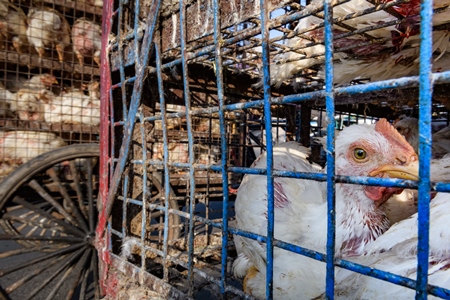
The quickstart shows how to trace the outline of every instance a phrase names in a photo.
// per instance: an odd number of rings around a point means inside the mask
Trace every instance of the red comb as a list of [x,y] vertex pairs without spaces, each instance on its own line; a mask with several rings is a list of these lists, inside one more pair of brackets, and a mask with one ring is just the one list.
[[387,140],[391,142],[392,144],[405,149],[405,150],[414,152],[414,149],[412,147],[406,140],[386,119],[382,118],[377,122],[375,126],[375,130],[384,136]]

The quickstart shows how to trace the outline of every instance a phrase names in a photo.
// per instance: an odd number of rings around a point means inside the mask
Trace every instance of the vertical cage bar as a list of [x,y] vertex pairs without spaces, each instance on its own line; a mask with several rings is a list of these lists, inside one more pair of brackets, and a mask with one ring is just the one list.
[[[123,53],[123,48],[124,44],[122,43],[118,43],[119,63],[119,71],[121,83],[123,83],[121,86],[122,101],[123,117],[123,121],[126,122],[127,120],[127,111],[126,86],[124,83],[126,79],[125,76]],[[117,27],[118,37],[122,36],[122,33],[121,26],[123,23],[123,1],[119,1],[118,16],[118,22]]]
[[[151,199],[151,190],[153,187],[153,181],[148,189],[147,185],[148,179],[147,154],[146,139],[144,122],[144,115],[141,109],[139,109],[139,122],[141,134],[142,160],[143,175],[142,198],[142,209],[141,232],[141,270],[143,273],[146,269],[146,256],[145,245],[147,233],[147,201]],[[150,199],[146,200],[148,196]]]
[[428,267],[429,243],[429,219],[430,197],[430,170],[431,148],[431,113],[432,75],[431,71],[432,53],[432,27],[433,1],[421,1],[420,13],[421,19],[420,36],[421,40],[420,47],[419,100],[419,163],[418,206],[418,251],[417,255],[418,261],[416,294],[416,299],[427,299]]
[[267,219],[268,223],[267,228],[267,237],[266,252],[267,256],[266,283],[266,299],[271,300],[273,297],[273,250],[274,228],[274,189],[273,166],[273,149],[272,126],[271,110],[270,63],[270,58],[269,39],[270,35],[268,26],[269,18],[268,4],[267,1],[260,0],[261,29],[262,39],[262,58],[263,80],[264,102],[264,110],[265,128],[266,140],[267,162],[267,191],[268,195],[267,200],[268,209],[267,214]]
[[219,0],[214,0],[214,32],[215,54],[215,64],[217,87],[217,93],[219,101],[219,113],[220,131],[222,180],[223,195],[222,222],[223,222],[222,233],[221,279],[220,283],[221,293],[225,294],[227,262],[228,254],[227,256],[228,240],[228,214],[229,204],[228,181],[227,162],[228,156],[227,141],[224,106],[225,106],[224,95],[223,75],[222,54],[221,44],[222,36],[220,31],[221,27],[220,11],[219,6]]
[[126,223],[127,217],[126,219],[127,211],[127,204],[128,200],[127,199],[129,184],[129,173],[127,172],[125,172],[125,174],[123,182],[123,197],[124,197],[122,205],[122,245],[124,240],[124,239],[126,236]]
[[327,117],[329,121],[327,128],[327,206],[328,210],[327,215],[327,226],[326,267],[326,299],[334,299],[334,277],[335,273],[334,262],[335,240],[335,185],[334,181],[335,177],[334,144],[334,118],[335,110],[334,105],[333,82],[333,8],[331,4],[331,0],[326,0],[324,4],[324,17],[325,21],[324,30],[325,54],[325,93]]
[[180,0],[180,39],[181,51],[184,95],[186,111],[186,119],[188,135],[189,166],[189,210],[190,216],[189,220],[188,253],[188,281],[189,287],[188,296],[191,297],[193,296],[194,279],[193,268],[194,240],[194,224],[195,202],[195,182],[194,153],[194,145],[192,123],[190,112],[191,112],[190,94],[188,73],[186,41],[187,35],[185,25],[185,8],[184,1]]
[[109,96],[109,106],[110,128],[110,151],[109,156],[110,164],[109,177],[109,181],[110,183],[114,172],[114,165],[113,160],[115,156],[115,125],[114,127],[115,121],[115,114],[114,105],[113,92],[112,88],[109,88],[108,92]]
[[[134,28],[133,32],[134,36],[134,48],[135,56],[138,57],[140,52],[139,45],[138,31],[139,27],[140,4],[140,0],[134,0],[135,4],[134,21]],[[140,60],[136,60],[137,66],[139,68],[143,67],[139,64],[141,63]],[[155,19],[157,19],[157,15],[155,15]]]
[[135,121],[142,92],[142,87],[146,68],[142,67],[147,65],[151,52],[151,47],[160,8],[161,0],[154,0],[148,14],[147,18],[146,31],[142,43],[142,50],[139,57],[136,56],[135,66],[141,66],[136,68],[136,79],[134,83],[133,93],[131,97],[128,114],[128,120],[125,124],[124,129],[124,136],[120,150],[118,162],[111,180],[111,184],[105,209],[108,216],[110,215],[113,203],[121,177],[127,161],[132,135],[135,125]]
[[[111,160],[111,153],[110,149],[114,149],[110,134],[109,134],[113,127],[108,117],[113,114],[109,109],[112,100],[111,87],[111,76],[109,58],[109,45],[108,40],[112,25],[113,0],[104,1],[102,20],[102,34],[100,78],[101,83],[100,106],[100,153],[104,154],[99,156],[99,195],[100,207],[106,207],[111,172],[109,170],[112,165]],[[107,276],[108,260],[109,256],[106,250],[107,241],[104,236],[105,229],[108,216],[105,210],[99,209],[98,223],[96,230],[96,237],[95,246],[99,253],[100,260],[98,260],[100,293],[103,294],[105,292]]]
[[156,64],[156,68],[158,84],[158,88],[161,111],[162,122],[163,138],[164,180],[164,193],[165,201],[164,205],[165,207],[164,212],[165,216],[164,223],[163,250],[163,279],[168,281],[168,264],[167,253],[168,249],[169,215],[169,200],[170,194],[169,161],[168,137],[167,133],[166,120],[166,105],[165,101],[163,84],[162,73],[162,64],[160,51],[159,46],[155,43]]

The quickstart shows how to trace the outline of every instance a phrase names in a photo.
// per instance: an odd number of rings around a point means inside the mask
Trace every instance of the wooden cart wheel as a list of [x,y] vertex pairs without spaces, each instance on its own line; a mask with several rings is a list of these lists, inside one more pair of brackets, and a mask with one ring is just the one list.
[[96,202],[98,194],[99,168],[98,170],[99,144],[82,144],[64,147],[43,154],[22,165],[0,183],[0,298],[5,297],[12,299],[91,299],[99,297],[98,287],[97,254],[93,245],[97,214]]
[[[163,178],[162,174],[158,172],[154,172],[150,174],[150,179],[154,188],[150,191],[151,195],[148,198],[150,203],[155,204],[159,204],[164,205],[164,200],[161,199],[164,197]],[[181,230],[180,225],[180,216],[175,214],[170,214],[168,222],[168,240],[179,239]],[[176,196],[172,188],[169,185],[169,208],[172,209],[179,210],[178,202],[175,198]],[[161,211],[155,211],[151,213],[151,218],[157,222],[158,218],[162,215]]]

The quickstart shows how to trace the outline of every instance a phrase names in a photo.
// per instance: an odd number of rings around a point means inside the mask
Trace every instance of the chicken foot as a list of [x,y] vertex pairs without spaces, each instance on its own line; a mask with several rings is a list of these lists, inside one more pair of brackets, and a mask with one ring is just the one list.
[[94,56],[93,59],[97,64],[100,68],[101,65],[101,60],[100,56]]
[[40,47],[35,47],[36,50],[39,56],[39,60],[40,62],[45,53],[45,49]]
[[22,54],[23,53],[21,49],[22,45],[22,42],[21,42],[19,37],[14,37],[12,40],[13,45],[16,51],[20,54]]
[[64,53],[65,45],[61,44],[57,44],[56,46],[56,50],[58,54],[59,61],[62,62],[64,61]]
[[84,58],[82,54],[78,51],[75,51],[75,53],[80,65],[83,66],[84,64]]

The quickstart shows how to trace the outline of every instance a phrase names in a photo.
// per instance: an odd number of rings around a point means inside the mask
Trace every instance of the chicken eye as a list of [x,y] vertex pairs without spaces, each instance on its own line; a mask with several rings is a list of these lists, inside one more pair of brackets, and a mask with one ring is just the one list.
[[354,156],[357,160],[361,160],[365,159],[367,154],[365,150],[361,148],[357,148],[355,149],[354,150]]

